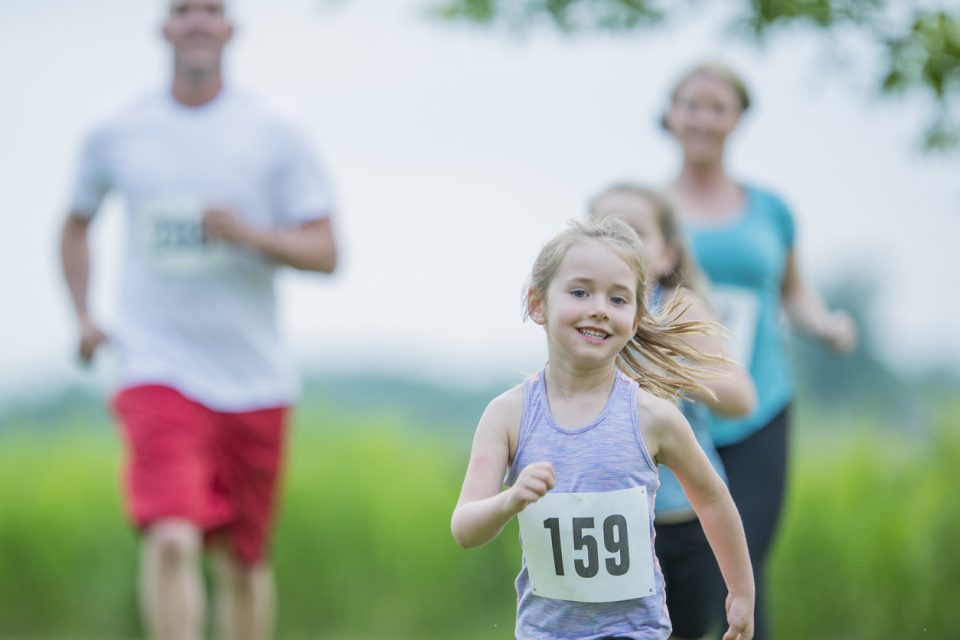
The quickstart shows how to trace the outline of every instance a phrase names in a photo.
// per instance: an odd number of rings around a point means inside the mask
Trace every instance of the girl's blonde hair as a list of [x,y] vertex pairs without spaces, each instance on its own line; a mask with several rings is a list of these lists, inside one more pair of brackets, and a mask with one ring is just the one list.
[[658,284],[667,289],[675,289],[683,286],[704,298],[707,288],[705,280],[692,255],[683,236],[674,208],[665,195],[661,191],[633,183],[623,182],[610,185],[591,199],[588,208],[589,220],[596,221],[603,217],[599,208],[600,203],[605,197],[616,194],[633,196],[646,201],[654,209],[657,225],[667,246],[673,250],[676,257],[673,269],[668,273],[660,277]]
[[645,257],[639,237],[630,225],[620,218],[612,216],[596,221],[571,221],[567,229],[556,236],[543,247],[534,263],[526,288],[527,294],[524,301],[524,318],[528,317],[532,299],[548,305],[546,295],[550,284],[559,269],[568,250],[578,244],[593,241],[603,242],[626,262],[635,275],[638,330],[617,356],[617,367],[650,393],[666,398],[697,392],[713,395],[699,380],[716,375],[715,368],[725,362],[722,358],[705,354],[689,344],[685,338],[697,334],[713,334],[715,330],[712,324],[698,321],[679,321],[686,309],[675,297],[661,313],[652,314],[647,304],[648,276]]

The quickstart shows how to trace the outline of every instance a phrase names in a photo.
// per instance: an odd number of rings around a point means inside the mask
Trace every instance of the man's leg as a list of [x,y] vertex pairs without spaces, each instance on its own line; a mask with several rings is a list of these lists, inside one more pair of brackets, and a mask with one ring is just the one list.
[[203,637],[205,601],[201,562],[204,526],[215,526],[231,517],[229,505],[216,503],[212,492],[214,461],[209,443],[212,427],[210,412],[167,386],[145,385],[122,390],[112,402],[126,443],[125,502],[129,517],[141,532],[139,586],[141,611],[146,632],[151,640],[198,640]]
[[219,640],[267,640],[273,631],[275,618],[275,590],[272,566],[264,560],[251,565],[240,560],[223,545],[211,546],[211,558],[215,579],[215,637]]
[[140,596],[141,612],[148,636],[153,640],[200,640],[203,635],[205,600],[201,566],[202,534],[195,525],[185,520],[167,519],[151,524],[143,533],[140,548]]
[[214,585],[217,632],[218,640],[265,640],[272,636],[275,613],[275,593],[272,566],[269,560],[269,550],[288,411],[281,407],[241,413],[219,414],[217,422],[217,443],[216,486],[218,491],[230,504],[235,518],[217,531],[210,547],[216,581]]

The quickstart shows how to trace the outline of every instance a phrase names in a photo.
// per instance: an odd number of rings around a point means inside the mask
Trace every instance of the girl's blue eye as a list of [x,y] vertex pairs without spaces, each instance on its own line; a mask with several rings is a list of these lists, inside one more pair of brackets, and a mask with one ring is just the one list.
[[620,305],[627,304],[627,300],[623,297],[618,296],[614,296],[611,300],[615,305]]
[[587,292],[584,290],[580,289],[576,289],[571,291],[571,294],[576,297],[580,298],[585,297],[587,296]]

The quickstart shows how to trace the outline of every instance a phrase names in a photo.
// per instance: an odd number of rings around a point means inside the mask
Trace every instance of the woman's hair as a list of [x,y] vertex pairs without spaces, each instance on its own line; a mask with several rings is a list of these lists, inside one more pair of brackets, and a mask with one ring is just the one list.
[[685,337],[697,334],[714,334],[717,330],[712,323],[679,320],[686,308],[676,297],[660,312],[652,314],[647,304],[648,280],[646,261],[640,240],[635,231],[623,219],[613,216],[596,221],[571,221],[567,229],[556,236],[543,247],[536,259],[527,284],[523,318],[529,317],[529,302],[534,299],[549,305],[546,296],[550,284],[559,269],[568,250],[578,244],[593,241],[603,242],[626,262],[635,275],[638,330],[617,356],[617,366],[643,388],[661,397],[671,398],[697,391],[713,395],[699,380],[717,375],[715,368],[724,363],[723,358],[703,353],[689,344]]
[[[729,86],[738,97],[742,111],[746,112],[752,104],[751,96],[746,84],[741,76],[729,66],[718,62],[702,62],[689,69],[679,77],[670,93],[670,104],[675,103],[679,93],[686,82],[697,76],[706,76],[717,80]],[[660,125],[663,129],[668,130],[665,112],[660,119]]]
[[676,256],[673,268],[670,272],[660,277],[658,284],[667,289],[674,289],[682,286],[691,290],[703,298],[706,293],[707,287],[702,274],[689,249],[682,233],[674,208],[665,195],[658,190],[633,183],[623,182],[608,186],[589,201],[588,216],[590,220],[596,221],[614,214],[602,215],[599,208],[601,200],[608,196],[618,194],[636,197],[648,203],[655,212],[657,225],[667,246],[673,250]]

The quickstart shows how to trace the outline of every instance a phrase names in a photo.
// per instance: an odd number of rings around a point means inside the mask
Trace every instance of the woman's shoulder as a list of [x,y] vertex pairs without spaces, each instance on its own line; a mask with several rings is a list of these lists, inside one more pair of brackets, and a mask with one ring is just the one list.
[[790,206],[784,198],[776,192],[768,188],[752,184],[745,184],[744,187],[747,193],[749,206],[754,213],[772,221],[783,233],[788,244],[792,244],[794,232],[794,216]]
[[769,187],[750,182],[743,183],[743,187],[747,195],[750,204],[755,207],[761,207],[788,214],[790,214],[790,207],[785,198],[777,191]]

